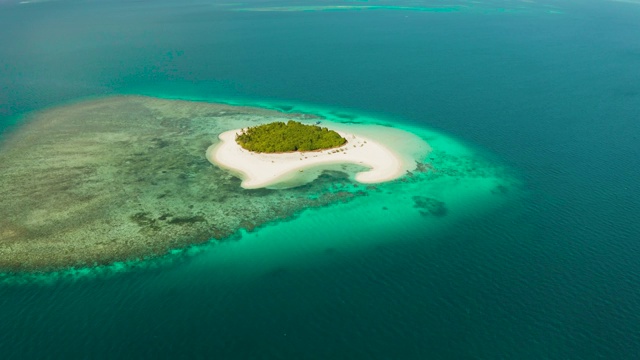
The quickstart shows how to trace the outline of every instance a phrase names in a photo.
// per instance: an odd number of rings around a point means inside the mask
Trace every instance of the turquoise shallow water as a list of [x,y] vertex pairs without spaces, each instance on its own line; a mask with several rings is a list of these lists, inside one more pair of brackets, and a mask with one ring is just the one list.
[[[461,11],[437,12],[400,10],[260,12],[226,10],[205,2],[157,2],[151,4],[123,1],[92,3],[63,1],[20,6],[0,1],[0,128],[10,127],[24,113],[86,97],[125,93],[271,106],[290,111],[321,112],[342,121],[384,122],[423,134],[434,146],[439,143],[454,152],[453,141],[496,168],[500,178],[516,179],[518,191],[497,195],[488,190],[496,180],[451,183],[425,182],[388,184],[352,202],[304,212],[293,220],[271,224],[226,243],[200,247],[159,262],[88,274],[67,281],[0,284],[0,353],[3,358],[192,358],[217,356],[223,358],[520,358],[633,359],[640,350],[639,246],[640,174],[637,115],[640,111],[639,5],[620,2],[568,2],[551,4],[512,2],[462,3]],[[426,191],[442,197],[450,208],[446,217],[422,217],[410,197]],[[434,6],[430,2],[407,1],[397,6]]]
[[[188,98],[188,100],[223,102],[240,106],[256,106],[318,116],[330,121],[322,124],[349,124],[355,130],[381,132],[379,125],[409,132],[428,142],[432,150],[415,154],[414,161],[425,163],[426,167],[398,180],[374,185],[352,184],[352,191],[364,191],[366,195],[344,204],[338,204],[322,209],[312,209],[301,213],[292,221],[265,224],[263,229],[249,233],[242,229],[228,241],[221,244],[214,239],[211,244],[184,249],[178,247],[166,256],[158,259],[122,262],[98,267],[64,269],[44,274],[19,274],[5,273],[0,278],[7,284],[33,283],[54,284],[59,281],[73,281],[83,278],[107,277],[140,268],[154,268],[171,266],[182,257],[204,256],[211,265],[237,266],[232,272],[263,272],[293,264],[323,263],[327,255],[339,252],[351,253],[377,247],[390,242],[411,241],[415,234],[420,234],[420,240],[436,237],[462,220],[499,209],[508,204],[523,200],[526,195],[517,173],[499,162],[493,163],[483,157],[481,152],[451,137],[424,127],[419,127],[373,114],[360,113],[347,109],[329,108],[298,103],[251,101],[244,99],[200,99]],[[395,150],[411,155],[414,150],[409,144],[393,143]],[[344,191],[344,185],[332,191]],[[378,125],[372,129],[368,125]]]

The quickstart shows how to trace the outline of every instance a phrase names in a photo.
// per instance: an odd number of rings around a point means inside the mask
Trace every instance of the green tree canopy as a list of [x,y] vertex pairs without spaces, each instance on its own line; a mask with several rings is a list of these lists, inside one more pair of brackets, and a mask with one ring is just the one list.
[[236,136],[236,142],[245,149],[256,152],[267,153],[274,153],[300,151],[310,151],[334,148],[345,144],[347,141],[336,132],[327,128],[314,125],[307,125],[291,120],[286,123],[282,122],[275,122],[248,128]]

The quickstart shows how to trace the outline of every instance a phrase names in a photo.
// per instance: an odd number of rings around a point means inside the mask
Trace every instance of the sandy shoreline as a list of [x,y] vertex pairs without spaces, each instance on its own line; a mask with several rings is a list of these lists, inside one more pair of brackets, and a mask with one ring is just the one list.
[[[352,131],[335,130],[347,140],[347,144],[340,147],[321,151],[281,153],[277,154],[257,153],[246,150],[236,143],[235,137],[242,129],[235,129],[219,134],[220,143],[212,146],[207,151],[207,159],[212,163],[230,171],[242,178],[242,188],[252,189],[272,186],[295,177],[308,175],[303,173],[310,169],[322,168],[336,164],[354,164],[363,166],[370,169],[356,174],[354,179],[361,183],[369,184],[390,181],[398,178],[417,167],[415,161],[394,151],[392,146],[381,141]],[[307,181],[313,180],[316,176],[311,176]],[[406,133],[409,137],[414,135]],[[397,136],[399,130],[395,130]]]

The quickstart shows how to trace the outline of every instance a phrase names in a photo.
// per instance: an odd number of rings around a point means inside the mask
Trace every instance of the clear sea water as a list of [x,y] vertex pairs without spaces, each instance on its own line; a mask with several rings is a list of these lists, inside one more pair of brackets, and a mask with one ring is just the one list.
[[[58,1],[21,4],[0,0],[0,129],[16,129],[24,113],[90,97],[119,94],[141,94],[171,98],[198,99],[275,107],[290,106],[330,114],[356,114],[394,120],[402,128],[428,129],[460,142],[522,181],[521,194],[499,205],[467,196],[465,216],[425,221],[403,207],[403,184],[388,185],[383,195],[304,212],[289,221],[272,224],[228,242],[206,247],[157,266],[144,266],[108,276],[90,275],[73,279],[0,284],[0,359],[144,358],[339,359],[634,359],[640,356],[640,10],[640,3],[632,1],[480,2],[399,1],[395,2],[315,1],[292,3],[253,0],[240,4],[199,1]],[[378,8],[317,8],[335,4]],[[450,193],[449,202],[464,196]]]

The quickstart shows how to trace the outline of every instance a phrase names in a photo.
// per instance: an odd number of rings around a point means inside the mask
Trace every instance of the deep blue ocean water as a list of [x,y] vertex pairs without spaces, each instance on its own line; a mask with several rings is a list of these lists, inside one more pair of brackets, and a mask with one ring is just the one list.
[[[213,247],[170,264],[131,270],[116,275],[55,282],[0,285],[0,359],[84,358],[208,358],[553,359],[635,359],[640,355],[640,82],[640,3],[601,1],[532,3],[504,1],[459,3],[436,12],[429,2],[401,1],[392,5],[414,7],[349,10],[287,8],[302,11],[246,11],[256,7],[277,10],[297,4],[261,1],[232,6],[211,2],[67,1],[21,4],[0,1],[0,129],[19,128],[21,114],[87,97],[117,94],[143,94],[173,98],[228,99],[243,103],[297,103],[377,114],[413,126],[427,126],[454,137],[518,174],[526,194],[521,200],[472,215],[437,233],[409,226],[398,215],[397,226],[380,232],[354,225],[347,245],[333,244],[330,251],[316,253],[295,243],[320,244],[323,236],[309,234],[309,227],[349,230],[341,221],[341,211],[357,218],[358,209],[343,205],[305,212],[294,220],[267,226],[227,245]],[[313,5],[389,5],[383,2],[317,2]]]

